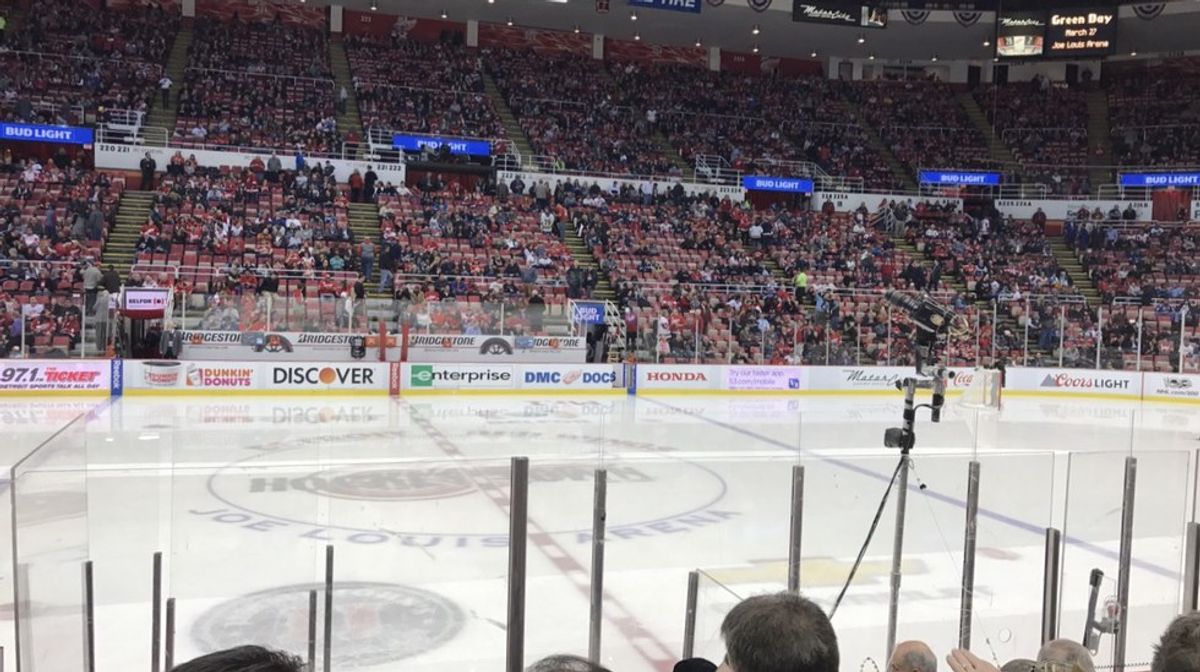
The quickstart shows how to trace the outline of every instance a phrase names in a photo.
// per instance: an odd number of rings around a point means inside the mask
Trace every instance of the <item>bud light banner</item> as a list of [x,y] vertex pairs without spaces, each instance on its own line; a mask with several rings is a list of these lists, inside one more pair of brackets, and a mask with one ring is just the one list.
[[1175,173],[1121,173],[1119,177],[1120,186],[1127,187],[1167,188],[1172,187],[1195,187],[1200,186],[1200,173],[1192,172],[1177,172]]
[[683,12],[700,13],[702,5],[701,0],[629,0],[629,6]]
[[83,145],[94,144],[94,131],[90,128],[11,123],[0,123],[0,140]]
[[997,172],[959,171],[942,171],[922,170],[919,175],[920,183],[925,184],[956,186],[999,186],[1002,181],[1002,174]]
[[573,322],[577,324],[605,324],[605,307],[603,303],[599,302],[574,302],[574,307]]
[[812,193],[815,185],[811,179],[803,178],[756,176],[744,176],[742,183],[744,189],[754,191],[765,191],[789,193],[800,193],[805,194]]
[[491,143],[485,140],[473,140],[458,138],[396,134],[393,138],[393,147],[401,150],[418,152],[428,148],[434,151],[438,151],[446,147],[451,155],[491,156]]

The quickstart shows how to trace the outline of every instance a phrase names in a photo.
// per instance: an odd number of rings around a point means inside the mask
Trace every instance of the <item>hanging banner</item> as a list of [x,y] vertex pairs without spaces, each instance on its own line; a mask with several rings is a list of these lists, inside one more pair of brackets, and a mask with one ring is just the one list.
[[813,192],[814,184],[811,179],[797,178],[756,176],[744,176],[742,183],[744,189],[755,191],[764,191],[808,194]]
[[93,129],[80,127],[40,125],[34,124],[8,123],[0,123],[0,140],[30,142],[87,145],[93,144],[94,140]]
[[998,172],[958,171],[924,171],[920,171],[919,180],[922,184],[929,184],[963,186],[1000,186],[1002,179],[1002,174]]

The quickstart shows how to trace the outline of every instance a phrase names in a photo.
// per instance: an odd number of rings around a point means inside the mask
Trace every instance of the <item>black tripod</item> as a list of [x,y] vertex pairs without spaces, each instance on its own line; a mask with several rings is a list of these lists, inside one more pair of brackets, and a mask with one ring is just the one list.
[[[896,382],[896,387],[905,393],[902,426],[885,430],[884,447],[900,449],[901,455],[850,573],[829,614],[832,619],[852,582],[870,544],[893,488],[898,483],[892,562],[891,570],[887,644],[888,656],[894,648],[896,637],[899,595],[902,574],[901,566],[909,475],[911,464],[910,454],[915,444],[916,435],[914,430],[917,408],[930,408],[932,422],[940,422],[941,409],[944,404],[947,378],[953,378],[953,373],[937,363],[936,351],[941,339],[937,331],[918,330],[917,335],[916,363],[917,376],[910,376]],[[932,399],[930,404],[915,404],[915,394],[918,389],[932,389]]]

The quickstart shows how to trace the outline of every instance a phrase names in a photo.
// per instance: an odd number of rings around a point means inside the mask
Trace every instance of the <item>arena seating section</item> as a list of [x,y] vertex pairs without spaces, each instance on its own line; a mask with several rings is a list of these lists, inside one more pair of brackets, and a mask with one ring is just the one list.
[[0,82],[4,91],[0,109],[6,118],[34,122],[81,124],[95,120],[100,109],[146,111],[152,102],[165,60],[179,26],[179,18],[158,9],[145,8],[119,12],[103,12],[70,0],[46,0],[25,15],[25,30],[7,32],[4,51],[0,51]]

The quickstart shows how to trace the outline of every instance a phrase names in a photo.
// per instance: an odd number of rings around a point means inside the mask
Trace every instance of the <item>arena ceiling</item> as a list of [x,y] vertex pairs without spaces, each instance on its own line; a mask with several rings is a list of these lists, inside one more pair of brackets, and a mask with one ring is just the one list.
[[[920,25],[909,24],[900,10],[890,10],[887,29],[861,29],[792,22],[792,0],[774,0],[762,13],[751,8],[746,0],[723,0],[718,7],[705,0],[700,14],[640,8],[635,13],[626,0],[609,0],[609,12],[597,13],[597,0],[374,0],[344,0],[338,3],[348,8],[369,11],[373,4],[382,13],[438,19],[444,14],[449,20],[501,23],[511,20],[514,25],[568,31],[578,27],[585,33],[598,33],[617,39],[634,39],[635,35],[652,44],[716,46],[729,51],[750,53],[757,47],[763,55],[799,57],[867,58],[874,54],[879,60],[927,63],[934,58],[989,63],[993,57],[994,13],[981,11],[975,23],[964,26],[960,19],[971,19],[947,10],[931,10]],[[1200,54],[1200,2],[1165,2],[1159,16],[1141,19],[1131,5],[1120,8],[1117,57]],[[1082,0],[1050,4],[1105,6],[1105,0],[1087,3]],[[310,0],[310,4],[329,4],[318,0]],[[1046,2],[1034,2],[1035,6],[1046,7]]]

